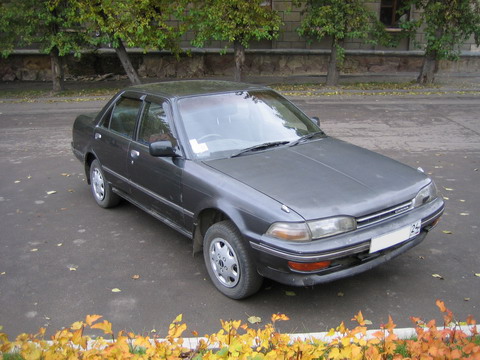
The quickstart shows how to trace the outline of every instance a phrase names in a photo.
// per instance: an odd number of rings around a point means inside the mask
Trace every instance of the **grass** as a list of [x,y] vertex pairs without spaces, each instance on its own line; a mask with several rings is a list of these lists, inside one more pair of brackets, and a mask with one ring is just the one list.
[[[275,84],[271,86],[278,91],[312,91],[336,89],[337,90],[354,90],[358,91],[363,90],[423,90],[427,88],[424,86],[419,84],[414,81],[408,82],[370,82],[358,83],[342,84],[332,87],[321,83],[309,84],[310,83],[302,84]],[[427,87],[429,89],[438,88],[441,86],[436,84]]]
[[7,99],[35,99],[47,97],[59,98],[62,97],[74,97],[97,96],[111,96],[121,89],[113,87],[108,88],[106,87],[104,88],[87,88],[81,89],[67,90],[59,92],[54,92],[50,90],[26,90],[22,89],[14,90],[0,90],[0,98]]
[[[322,96],[349,95],[378,96],[421,95],[439,95],[447,93],[460,95],[467,94],[471,94],[480,95],[480,91],[475,89],[455,90],[442,90],[440,84],[431,85],[427,87],[419,84],[414,81],[408,82],[361,82],[357,83],[343,84],[333,87],[327,86],[322,83],[286,84],[283,83],[270,85],[272,88],[288,96]],[[42,98],[51,98],[53,102],[60,101],[82,101],[91,100],[84,98],[91,97],[104,97],[108,98],[121,89],[117,87],[107,86],[97,83],[92,86],[92,83],[85,82],[84,87],[79,89],[71,89],[56,93],[46,89],[12,89],[0,90],[0,99],[10,99],[6,101],[25,102],[35,102]],[[77,98],[73,100],[59,100],[63,98]],[[83,84],[79,82],[74,85],[79,87]],[[0,103],[5,102],[5,100],[0,100]]]

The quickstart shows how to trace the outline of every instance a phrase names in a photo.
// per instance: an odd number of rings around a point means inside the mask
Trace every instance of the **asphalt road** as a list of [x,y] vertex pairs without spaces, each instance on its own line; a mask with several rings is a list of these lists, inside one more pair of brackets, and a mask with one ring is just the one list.
[[311,115],[319,116],[326,133],[390,156],[414,167],[420,166],[433,177],[447,201],[446,212],[440,224],[422,244],[400,257],[364,274],[325,285],[305,288],[295,288],[268,281],[257,295],[243,301],[230,300],[216,291],[208,279],[201,256],[193,257],[190,241],[128,203],[111,210],[103,210],[95,204],[85,180],[82,167],[70,151],[71,127],[77,113],[98,110],[106,101],[74,101],[0,102],[0,324],[11,338],[22,332],[35,332],[44,325],[50,333],[83,318],[88,314],[100,314],[114,323],[114,331],[125,329],[147,334],[154,330],[160,336],[165,335],[170,322],[181,312],[189,328],[202,334],[217,331],[220,327],[219,319],[247,319],[250,315],[260,316],[265,324],[273,313],[286,313],[292,320],[281,324],[281,330],[291,332],[325,331],[345,320],[347,326],[354,326],[350,319],[359,311],[377,327],[391,315],[399,327],[409,327],[411,315],[427,319],[442,318],[435,306],[435,299],[443,299],[461,321],[471,314],[480,321],[480,282],[479,237],[480,189],[480,96],[452,95],[438,96],[361,96],[294,98],[294,102]]

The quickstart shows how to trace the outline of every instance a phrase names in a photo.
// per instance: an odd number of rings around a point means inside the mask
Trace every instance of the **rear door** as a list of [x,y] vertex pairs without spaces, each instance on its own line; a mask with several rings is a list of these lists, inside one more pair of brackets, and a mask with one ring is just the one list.
[[136,140],[131,142],[128,157],[127,167],[130,175],[132,196],[149,210],[155,213],[170,225],[179,228],[184,228],[184,221],[182,197],[182,169],[183,159],[168,157],[154,157],[149,154],[149,144],[156,141],[165,140],[170,140],[175,147],[177,143],[171,120],[171,111],[169,103],[163,99],[146,97],[143,113],[140,118]]
[[105,115],[102,122],[95,128],[93,149],[102,166],[108,181],[115,187],[127,193],[130,193],[130,188],[128,180],[127,157],[130,144],[134,136],[136,123],[142,108],[143,103],[140,95],[133,93],[124,93],[118,99],[111,108]]

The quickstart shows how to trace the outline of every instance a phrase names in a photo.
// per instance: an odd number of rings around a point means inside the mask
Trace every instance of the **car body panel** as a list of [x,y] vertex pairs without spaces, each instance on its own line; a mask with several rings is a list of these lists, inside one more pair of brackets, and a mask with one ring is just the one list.
[[231,159],[209,160],[208,165],[234,178],[275,199],[301,214],[308,220],[332,216],[332,214],[358,217],[412,199],[420,187],[429,184],[424,175],[411,168],[369,151],[332,138],[324,138],[291,147],[285,146],[274,151],[268,151]]

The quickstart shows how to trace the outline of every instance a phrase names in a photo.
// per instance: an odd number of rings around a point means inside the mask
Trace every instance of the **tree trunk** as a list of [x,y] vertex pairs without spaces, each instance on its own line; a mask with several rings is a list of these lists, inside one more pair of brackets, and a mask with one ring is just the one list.
[[243,81],[243,72],[245,61],[245,49],[243,45],[238,41],[234,41],[234,50],[235,66],[234,81],[239,82]]
[[[335,86],[338,84],[339,78],[340,73],[338,63],[337,65],[338,59],[338,55],[337,42],[335,38],[332,38],[331,48],[331,52],[328,65],[326,83],[327,86]],[[338,44],[340,46],[344,43],[341,39]]]
[[125,48],[121,39],[119,39],[119,45],[115,50],[117,55],[120,60],[123,67],[131,83],[131,84],[136,85],[141,84],[141,81],[137,73],[132,64]]
[[435,74],[438,69],[438,61],[436,58],[436,51],[425,55],[420,73],[417,79],[418,84],[428,85],[433,84],[435,79]]
[[59,92],[64,90],[64,75],[62,63],[62,59],[59,55],[59,51],[57,47],[55,47],[50,51],[51,65],[52,76],[53,90],[55,92]]

